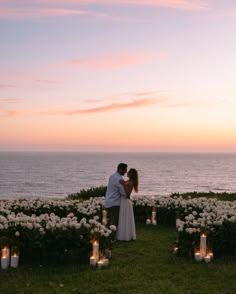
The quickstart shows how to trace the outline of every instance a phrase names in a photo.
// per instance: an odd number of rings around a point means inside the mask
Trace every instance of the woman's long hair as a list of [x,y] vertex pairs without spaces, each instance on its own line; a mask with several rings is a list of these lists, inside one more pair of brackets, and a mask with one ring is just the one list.
[[133,183],[133,185],[135,192],[138,192],[138,188],[139,182],[138,173],[136,169],[132,168],[129,170],[129,175],[131,180]]

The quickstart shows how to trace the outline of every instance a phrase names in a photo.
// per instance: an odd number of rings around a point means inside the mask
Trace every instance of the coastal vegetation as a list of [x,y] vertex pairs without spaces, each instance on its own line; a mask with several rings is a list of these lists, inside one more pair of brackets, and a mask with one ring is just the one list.
[[[232,201],[236,201],[236,193],[228,192],[216,192],[210,191],[206,192],[202,192],[192,191],[194,192],[190,192],[178,193],[178,192],[170,194],[170,197],[174,197],[176,196],[184,198],[190,198],[188,197],[195,198],[203,197],[210,198],[214,198],[220,200]],[[87,188],[89,189],[82,189],[78,192],[76,193],[72,193],[67,196],[67,199],[75,200],[82,199],[88,199],[91,197],[96,197],[105,196],[107,186],[100,185],[102,186]]]
[[177,193],[172,193],[171,195],[172,197],[176,196],[180,196],[184,198],[190,198],[188,197],[195,198],[205,197],[208,198],[214,198],[219,200],[228,201],[236,201],[236,193],[228,192],[215,192],[211,191],[207,192],[199,192],[193,191],[195,192]]
[[80,191],[76,193],[72,193],[67,196],[67,199],[73,200],[80,199],[89,199],[91,197],[96,197],[105,196],[105,191],[106,193],[107,186],[100,185],[102,186],[87,188],[89,189],[81,189]]

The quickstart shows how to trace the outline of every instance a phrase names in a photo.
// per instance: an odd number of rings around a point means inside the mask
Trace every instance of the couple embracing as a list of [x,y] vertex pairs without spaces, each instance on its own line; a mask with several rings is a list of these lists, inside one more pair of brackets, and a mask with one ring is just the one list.
[[[128,165],[124,163],[120,163],[117,168],[117,171],[110,176],[105,197],[105,206],[107,210],[107,215],[108,225],[115,225],[117,229],[117,239],[125,241],[136,240],[136,233],[134,216],[133,209],[133,205],[130,196],[133,190],[138,193],[138,174],[137,170],[132,168],[127,172]],[[128,180],[126,182],[122,177],[127,173]]]

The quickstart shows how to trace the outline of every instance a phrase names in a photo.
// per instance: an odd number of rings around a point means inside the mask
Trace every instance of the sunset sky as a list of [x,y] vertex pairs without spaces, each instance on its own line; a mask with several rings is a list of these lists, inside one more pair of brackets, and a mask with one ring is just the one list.
[[236,151],[236,0],[59,0],[0,0],[0,151],[55,151],[152,151],[227,152]]

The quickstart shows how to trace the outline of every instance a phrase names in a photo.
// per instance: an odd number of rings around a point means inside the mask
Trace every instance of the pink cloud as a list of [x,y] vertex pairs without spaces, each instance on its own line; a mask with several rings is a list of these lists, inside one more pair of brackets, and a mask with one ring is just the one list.
[[51,8],[32,7],[32,8],[27,7],[23,8],[15,7],[2,7],[0,10],[0,19],[30,19],[34,18],[51,17],[63,16],[84,15],[88,15],[96,17],[97,16],[106,16],[105,14],[88,11],[79,9],[73,9]]
[[84,99],[84,102],[87,103],[102,103],[105,101],[114,101],[129,100],[134,101],[142,99],[151,100],[160,101],[160,97],[159,99],[160,93],[156,91],[147,91],[143,92],[139,91],[140,92],[126,92],[116,96],[111,96],[101,99],[103,98],[97,99]]
[[14,110],[10,110],[12,111],[8,111],[7,116],[7,117],[11,118],[19,115],[19,112]]
[[0,89],[9,88],[15,88],[16,86],[12,84],[0,84]]
[[37,83],[43,84],[58,85],[64,84],[62,82],[53,80],[41,79],[35,79],[36,84]]
[[[38,19],[51,17],[74,16],[88,16],[97,17],[109,20],[131,22],[148,22],[148,19],[139,19],[121,16],[112,16],[105,13],[81,9],[85,6],[105,6],[103,5],[112,6],[144,6],[163,7],[175,9],[188,10],[206,10],[210,8],[207,2],[203,0],[79,0],[25,0],[22,8],[22,2],[19,6],[19,1],[13,0],[0,0],[0,4],[4,5],[0,9],[0,19],[16,19],[20,20],[31,19]],[[77,8],[74,8],[76,4]]]
[[89,113],[94,113],[111,111],[119,109],[134,108],[139,107],[152,105],[157,103],[161,101],[160,100],[152,98],[146,98],[138,100],[133,100],[129,102],[113,103],[106,105],[92,108],[82,109],[64,110],[52,111],[48,114],[61,115],[73,115]]
[[126,94],[128,95],[132,95],[138,97],[146,96],[145,97],[152,95],[150,96],[156,95],[159,93],[156,91],[147,91],[145,92],[136,92]]
[[0,101],[5,102],[13,103],[17,103],[21,101],[23,99],[19,98],[0,98]]
[[[75,0],[29,0],[24,2],[31,5],[36,4],[59,5],[96,5],[132,5],[153,6],[157,6],[173,8],[179,9],[190,10],[197,10],[208,9],[208,5],[207,1],[201,0],[79,0],[81,1]],[[11,3],[17,4],[19,2],[15,0],[0,0],[0,3],[8,4]]]
[[[120,5],[132,5],[153,6],[159,6],[173,8],[188,10],[198,10],[207,9],[208,5],[206,1],[200,0],[111,0],[82,0],[81,3],[88,4],[93,4]],[[64,1],[59,1],[62,2]],[[71,1],[74,2],[76,1]]]
[[95,69],[99,70],[110,69],[121,68],[133,65],[139,64],[143,64],[154,60],[154,57],[151,55],[140,53],[123,53],[119,54],[115,54],[104,56],[100,56],[92,58],[82,58],[65,62],[64,63],[63,65],[68,66],[75,66],[80,68],[89,69]]
[[105,100],[101,99],[88,99],[84,100],[84,102],[89,103],[95,103],[102,102]]
[[159,99],[152,97],[149,98],[137,99],[133,99],[129,101],[112,103],[101,106],[93,107],[89,108],[73,109],[58,109],[58,110],[39,108],[29,109],[19,110],[21,111],[15,110],[9,110],[5,116],[10,118],[18,116],[27,115],[67,115],[65,116],[82,114],[95,113],[106,112],[123,109],[132,108],[143,107],[152,105],[163,102],[163,99]]
[[20,70],[7,72],[7,69],[4,73],[4,71],[0,72],[0,80],[5,81],[4,83],[0,83],[0,89],[5,89],[18,88],[20,87],[19,83],[22,83],[27,82],[27,83],[31,82],[42,85],[44,84],[51,85],[58,85],[58,86],[63,84],[63,81],[59,80],[51,79],[46,76],[40,76],[39,74],[35,75],[32,73],[26,73],[22,70],[21,72]]

